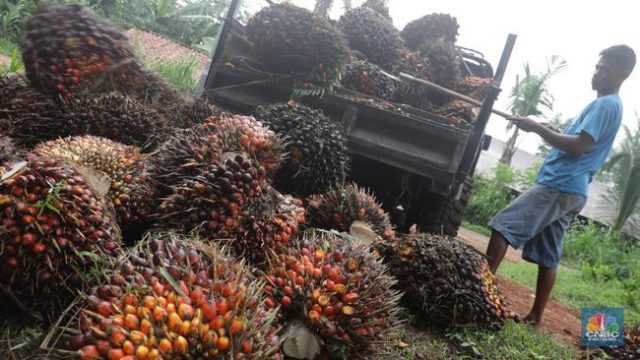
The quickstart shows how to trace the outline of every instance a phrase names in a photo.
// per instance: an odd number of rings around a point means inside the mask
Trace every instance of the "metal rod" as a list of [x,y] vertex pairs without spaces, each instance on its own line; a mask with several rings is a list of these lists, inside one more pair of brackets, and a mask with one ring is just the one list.
[[[415,77],[404,73],[400,73],[400,77],[409,80],[419,83],[431,89],[444,94],[451,96],[469,103],[478,107],[482,107],[483,103],[477,100],[465,95],[446,88],[439,85],[426,80]],[[491,109],[492,112],[507,119],[514,115],[495,109]]]

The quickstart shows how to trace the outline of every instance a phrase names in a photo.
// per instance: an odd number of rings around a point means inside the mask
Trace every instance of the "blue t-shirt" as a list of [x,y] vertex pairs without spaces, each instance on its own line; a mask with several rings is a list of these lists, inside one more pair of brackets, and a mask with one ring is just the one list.
[[598,171],[605,161],[613,145],[614,140],[621,124],[622,114],[622,104],[619,96],[615,94],[600,97],[588,105],[570,124],[565,130],[563,134],[575,135],[585,132],[593,138],[594,143],[587,152],[580,156],[570,155],[556,148],[552,149],[546,158],[538,174],[536,182],[564,192],[579,195],[586,197],[588,185],[591,181],[594,174]]

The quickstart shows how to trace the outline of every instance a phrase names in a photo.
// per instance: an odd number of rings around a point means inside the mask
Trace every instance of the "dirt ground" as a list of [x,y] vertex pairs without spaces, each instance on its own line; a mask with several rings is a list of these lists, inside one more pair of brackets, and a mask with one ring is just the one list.
[[0,54],[0,65],[9,65],[11,62],[11,58],[1,53]]
[[[550,335],[556,339],[572,346],[579,347],[580,335],[580,315],[578,310],[563,304],[552,298],[547,305],[541,329],[542,332]],[[515,312],[523,317],[527,315],[534,301],[534,292],[531,290],[502,277],[498,276],[498,285],[504,296],[510,308]],[[488,243],[487,237],[465,229],[461,229],[458,235],[461,240],[484,253]],[[521,253],[509,247],[505,260],[522,264]]]

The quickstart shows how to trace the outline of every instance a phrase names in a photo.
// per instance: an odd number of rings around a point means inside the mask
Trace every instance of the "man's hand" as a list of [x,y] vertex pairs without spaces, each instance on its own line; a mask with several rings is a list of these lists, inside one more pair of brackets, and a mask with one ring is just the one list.
[[527,132],[537,132],[537,130],[539,130],[542,125],[536,121],[526,117],[513,116],[509,118],[508,119],[508,120],[513,122],[520,130]]

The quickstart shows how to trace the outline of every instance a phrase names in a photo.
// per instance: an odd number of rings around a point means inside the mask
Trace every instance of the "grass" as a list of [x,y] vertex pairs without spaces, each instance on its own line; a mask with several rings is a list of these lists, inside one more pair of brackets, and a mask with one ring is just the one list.
[[152,61],[148,64],[149,68],[158,72],[181,91],[189,94],[195,90],[196,81],[194,79],[194,72],[198,70],[199,63],[197,58],[195,56],[191,56],[181,61],[177,62],[168,61],[163,59],[157,59]]
[[527,359],[536,360],[551,359],[555,360],[566,359],[578,359],[581,355],[579,351],[569,346],[559,343],[549,336],[538,333],[529,326],[515,323],[510,320],[500,332],[487,332],[470,329],[464,329],[454,334],[448,335],[465,351],[456,359],[469,359],[478,358],[502,360],[512,359],[516,360]]
[[[617,280],[603,281],[595,279],[586,278],[581,271],[570,268],[561,268],[558,272],[556,283],[553,290],[552,296],[561,302],[577,309],[585,307],[622,307],[626,309],[624,315],[626,324],[636,323],[640,323],[640,313],[637,309],[633,309],[626,305],[624,299],[625,291],[621,283]],[[537,265],[528,263],[520,264],[504,261],[498,270],[498,274],[530,289],[534,289],[537,276]]]
[[13,50],[19,50],[17,45],[9,40],[5,38],[0,38],[0,53],[11,56],[10,55],[15,51]]

